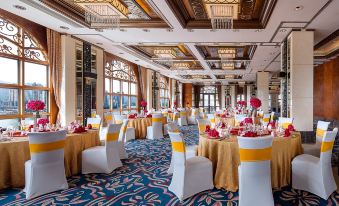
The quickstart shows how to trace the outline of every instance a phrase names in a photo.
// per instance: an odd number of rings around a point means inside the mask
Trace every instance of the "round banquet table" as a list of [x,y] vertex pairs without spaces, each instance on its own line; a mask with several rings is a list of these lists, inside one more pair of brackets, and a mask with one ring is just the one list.
[[[236,136],[233,136],[227,139],[222,140],[214,139],[210,139],[204,134],[199,137],[198,155],[203,156],[211,160],[213,164],[214,184],[217,189],[223,188],[229,191],[235,192],[238,188],[238,167],[240,163],[239,156],[239,149]],[[272,146],[271,176],[273,188],[278,188],[289,185],[291,181],[291,162],[294,157],[303,153],[300,133],[294,132],[289,138],[279,137],[274,138]]]
[[[135,119],[129,119],[128,126],[128,127],[132,127],[135,128],[135,138],[138,139],[142,139],[146,138],[147,132],[147,128],[148,126],[152,126],[152,118],[137,118]],[[167,124],[167,118],[165,117],[163,117],[163,125]]]
[[[30,160],[30,153],[29,146],[28,137],[17,137],[10,141],[0,142],[0,152],[1,156],[0,167],[0,190],[5,188],[12,187],[23,187],[25,184],[25,170],[24,165],[27,160]],[[72,134],[66,134],[64,153],[65,161],[65,170],[66,176],[69,176],[81,173],[81,157],[82,151],[88,148],[98,146],[100,145],[98,130],[90,130],[86,133]]]

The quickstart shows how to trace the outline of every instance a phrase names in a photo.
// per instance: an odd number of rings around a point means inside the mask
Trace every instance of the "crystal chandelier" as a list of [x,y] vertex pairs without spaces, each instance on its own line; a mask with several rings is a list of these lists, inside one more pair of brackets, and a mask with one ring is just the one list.
[[116,29],[120,27],[120,19],[127,19],[128,17],[129,11],[127,6],[118,0],[71,0],[76,4],[82,7],[85,11],[85,19],[87,23],[89,23],[91,28],[100,29]]
[[160,49],[155,49],[154,51],[154,55],[158,57],[158,58],[165,59],[172,59],[176,58],[176,54],[174,50],[170,48],[158,48]]
[[232,62],[222,62],[221,64],[221,68],[224,70],[232,70],[236,67],[234,67],[234,63]]
[[173,65],[173,67],[171,68],[176,69],[185,69],[186,70],[190,68],[190,64],[187,62],[174,62]]
[[234,59],[236,56],[236,49],[234,48],[219,48],[218,51],[219,58],[224,59]]
[[220,29],[233,29],[233,21],[234,19],[238,19],[238,15],[240,11],[239,6],[240,8],[240,0],[204,0],[205,7],[208,15],[211,21],[212,27],[213,30]]

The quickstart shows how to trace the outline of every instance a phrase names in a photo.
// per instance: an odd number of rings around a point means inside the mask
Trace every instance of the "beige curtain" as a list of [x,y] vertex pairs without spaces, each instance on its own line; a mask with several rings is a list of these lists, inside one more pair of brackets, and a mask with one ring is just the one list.
[[49,63],[51,74],[51,80],[55,101],[57,107],[56,116],[56,121],[57,123],[60,119],[59,115],[59,111],[61,103],[60,94],[61,90],[62,74],[62,66],[61,59],[62,55],[61,50],[61,35],[60,33],[50,29],[47,29],[47,39],[48,51]]

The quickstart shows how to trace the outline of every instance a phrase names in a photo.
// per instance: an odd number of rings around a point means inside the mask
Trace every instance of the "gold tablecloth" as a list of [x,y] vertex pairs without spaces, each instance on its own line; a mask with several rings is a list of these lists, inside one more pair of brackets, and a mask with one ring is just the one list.
[[[27,160],[30,160],[29,142],[27,137],[21,137],[19,138],[15,138],[14,140],[5,142],[0,142],[0,189],[11,187],[23,187],[25,183],[25,172],[24,165]],[[81,172],[81,155],[82,151],[88,148],[100,145],[98,131],[92,130],[85,133],[77,134],[67,134],[65,144],[65,171],[67,176],[78,174]]]
[[[136,119],[129,119],[128,127],[132,127],[135,128],[135,138],[138,139],[142,139],[146,138],[147,132],[147,127],[152,125],[152,118],[138,118]],[[163,125],[166,124],[167,124],[167,118],[165,117],[163,117]]]
[[[209,139],[204,135],[200,135],[198,151],[198,155],[203,156],[211,160],[213,164],[214,178],[214,184],[216,188],[223,188],[229,191],[237,192],[238,186],[238,167],[240,163],[239,156],[239,149],[236,136],[221,141],[217,140]],[[278,137],[273,139],[271,169],[272,187],[274,188],[278,188],[289,185],[291,182],[291,162],[294,157],[303,153],[301,144],[301,134],[296,132],[292,134],[291,138]]]

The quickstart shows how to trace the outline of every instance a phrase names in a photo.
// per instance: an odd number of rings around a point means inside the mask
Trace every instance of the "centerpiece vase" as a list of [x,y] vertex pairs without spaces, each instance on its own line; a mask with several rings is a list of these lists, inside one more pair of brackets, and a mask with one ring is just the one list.
[[41,117],[39,111],[35,111],[37,112],[33,112],[33,115],[34,123],[33,127],[36,132],[37,129],[37,124],[38,118],[40,118]]

